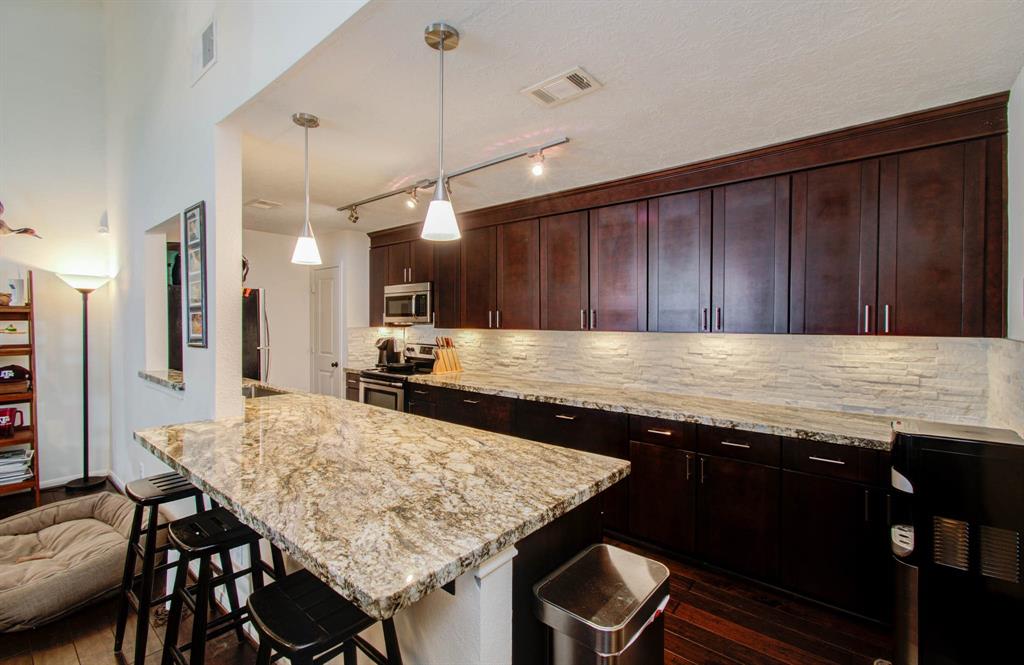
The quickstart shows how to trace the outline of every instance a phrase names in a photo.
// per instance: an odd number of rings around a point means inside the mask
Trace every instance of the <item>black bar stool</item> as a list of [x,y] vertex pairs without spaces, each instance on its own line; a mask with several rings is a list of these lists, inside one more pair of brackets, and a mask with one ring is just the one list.
[[[179,557],[164,641],[162,665],[179,664],[204,665],[206,641],[233,630],[243,639],[242,627],[248,619],[248,609],[237,605],[236,579],[250,574],[254,591],[263,588],[265,572],[275,579],[284,578],[283,559],[278,550],[272,546],[274,568],[270,568],[261,559],[259,547],[260,535],[240,522],[226,509],[217,507],[207,511],[172,522],[167,529],[171,545],[179,551]],[[215,588],[224,585],[232,605],[229,612],[210,620],[208,616]],[[179,647],[177,643],[183,609],[187,605],[194,614],[191,641]],[[231,564],[230,549],[248,546],[250,566],[235,573]],[[199,560],[198,580],[194,587],[188,587],[187,580],[189,563]],[[220,554],[222,571],[217,575],[213,569],[212,557]],[[189,659],[185,658],[184,651],[189,651]]]
[[[134,661],[135,665],[142,665],[145,659],[151,608],[161,605],[169,599],[169,594],[153,598],[153,587],[155,575],[172,567],[173,563],[156,564],[156,555],[169,550],[169,544],[157,545],[159,532],[167,528],[167,523],[159,523],[159,507],[164,504],[194,496],[197,512],[204,511],[202,492],[177,473],[166,473],[132,481],[125,486],[125,493],[135,504],[122,580],[115,633],[114,652],[118,654],[122,649],[129,608],[137,612],[137,622]],[[137,560],[142,557],[142,572],[136,575]],[[148,507],[149,512],[143,528],[144,512]],[[134,588],[141,583],[137,593]]]
[[322,665],[339,654],[344,654],[344,665],[356,665],[356,648],[360,650],[378,665],[401,665],[402,661],[393,619],[382,620],[387,656],[385,656],[357,634],[377,622],[306,570],[299,570],[251,594],[247,601],[250,618],[259,635],[259,648],[256,665],[270,665],[273,652],[277,652],[277,657],[287,657],[293,665]]

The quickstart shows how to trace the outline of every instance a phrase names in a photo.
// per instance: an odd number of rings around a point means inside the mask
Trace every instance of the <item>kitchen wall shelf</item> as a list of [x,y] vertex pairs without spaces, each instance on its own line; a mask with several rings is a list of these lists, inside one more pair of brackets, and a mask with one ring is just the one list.
[[31,378],[31,390],[27,392],[0,394],[0,405],[28,404],[29,411],[25,416],[25,426],[16,428],[13,437],[0,439],[0,449],[20,445],[27,446],[32,452],[31,468],[32,478],[12,483],[0,485],[0,495],[4,495],[27,490],[33,490],[36,506],[40,504],[38,433],[38,417],[36,387],[36,365],[33,273],[29,271],[27,281],[27,304],[23,306],[10,306],[0,307],[0,321],[26,321],[28,325],[28,344],[20,344],[0,345],[0,357],[23,357],[28,359],[28,367]]

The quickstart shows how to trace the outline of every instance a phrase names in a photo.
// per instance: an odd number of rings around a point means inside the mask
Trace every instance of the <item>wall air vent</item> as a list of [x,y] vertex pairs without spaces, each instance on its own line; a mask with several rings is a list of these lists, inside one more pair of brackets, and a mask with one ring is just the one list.
[[969,526],[966,522],[934,516],[933,521],[933,559],[935,563],[964,571],[968,571],[969,563]]
[[601,84],[589,74],[580,67],[576,67],[539,83],[526,88],[520,91],[542,106],[547,107],[556,106],[600,88]]
[[281,207],[283,205],[278,202],[265,199],[256,198],[246,202],[244,206],[263,210],[267,210]]
[[980,526],[980,566],[982,575],[993,578],[1013,583],[1020,583],[1020,534],[1015,531],[986,526]]
[[191,46],[191,62],[192,82],[193,86],[213,67],[217,59],[217,32],[215,19],[211,19],[193,38]]

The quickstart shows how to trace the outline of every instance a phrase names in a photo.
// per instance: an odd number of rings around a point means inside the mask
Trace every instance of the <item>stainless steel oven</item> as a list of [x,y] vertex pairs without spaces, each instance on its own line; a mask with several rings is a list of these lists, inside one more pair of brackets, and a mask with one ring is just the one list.
[[385,324],[402,324],[406,325],[430,323],[432,310],[431,301],[431,284],[428,282],[385,286],[384,295],[384,315],[383,320]]
[[405,411],[405,394],[403,381],[391,381],[383,379],[362,377],[361,375],[359,385],[359,401],[368,404],[392,410]]

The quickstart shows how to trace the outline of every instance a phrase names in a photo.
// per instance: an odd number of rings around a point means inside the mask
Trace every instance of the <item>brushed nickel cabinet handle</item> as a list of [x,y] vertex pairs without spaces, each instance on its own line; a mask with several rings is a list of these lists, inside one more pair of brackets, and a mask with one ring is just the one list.
[[592,309],[590,311],[590,324],[589,326],[591,330],[595,330],[597,328],[596,319],[596,310]]
[[691,479],[692,473],[692,457],[690,454],[686,454],[685,459],[685,480],[688,481]]
[[581,331],[586,329],[585,310],[584,309],[580,309],[580,327]]
[[700,484],[704,484],[706,476],[706,469],[705,458],[701,456],[699,465],[700,467]]
[[864,318],[863,331],[866,335],[870,333],[870,324],[869,326],[870,318],[870,305],[866,304],[864,307]]
[[864,522],[871,522],[870,515],[870,495],[868,489],[864,489]]
[[702,310],[702,316],[701,331],[708,331],[709,329],[708,324],[709,326],[708,319],[708,307],[704,307]]
[[884,309],[884,333],[890,333],[890,308],[889,304],[885,304]]
[[464,399],[463,402],[467,404],[474,405],[478,404],[480,400],[476,400]]
[[845,461],[826,458],[814,456],[809,456],[808,459],[819,462],[832,464],[839,465],[845,465]]
[[491,310],[488,310],[488,328],[492,328],[493,327],[492,323],[492,319],[493,313]]
[[716,325],[716,330],[721,332],[722,328],[722,307],[715,307]]
[[354,386],[358,385],[357,381],[352,380],[348,380],[346,384]]
[[500,329],[501,327],[501,312],[500,310],[496,310],[495,315],[496,323],[495,327]]
[[740,448],[747,449],[751,448],[750,444],[727,441],[720,441],[721,445]]
[[647,431],[648,433],[660,435],[665,436],[670,436],[674,433],[670,430],[666,429],[648,428]]
[[420,390],[413,390],[414,394],[422,395],[426,395],[429,394],[428,391]]
[[557,414],[556,413],[555,418],[565,420],[572,421],[576,420],[576,416],[567,415],[561,414]]

